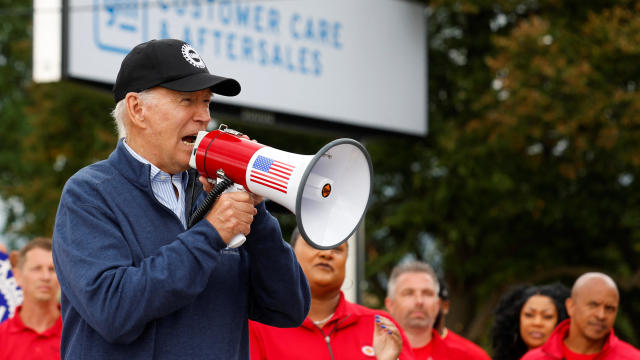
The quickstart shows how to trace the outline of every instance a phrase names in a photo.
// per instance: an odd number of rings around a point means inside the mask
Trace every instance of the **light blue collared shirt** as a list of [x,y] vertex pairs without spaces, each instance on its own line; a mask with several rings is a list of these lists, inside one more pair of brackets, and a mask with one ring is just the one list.
[[[186,171],[175,175],[171,175],[161,170],[157,167],[131,149],[125,139],[123,143],[128,152],[136,159],[142,163],[150,165],[150,180],[153,193],[159,202],[168,208],[177,215],[185,228],[186,230],[185,197],[186,186],[188,182],[188,172]],[[178,190],[178,197],[176,198],[174,187]]]

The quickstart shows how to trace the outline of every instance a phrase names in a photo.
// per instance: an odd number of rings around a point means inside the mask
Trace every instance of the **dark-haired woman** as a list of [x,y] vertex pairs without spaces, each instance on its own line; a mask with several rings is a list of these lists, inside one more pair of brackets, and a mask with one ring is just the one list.
[[527,285],[519,286],[502,296],[494,313],[495,318],[491,333],[494,360],[518,360],[528,351],[544,344],[557,324],[568,317],[565,307],[565,301],[570,295],[568,288],[559,283],[540,286]]

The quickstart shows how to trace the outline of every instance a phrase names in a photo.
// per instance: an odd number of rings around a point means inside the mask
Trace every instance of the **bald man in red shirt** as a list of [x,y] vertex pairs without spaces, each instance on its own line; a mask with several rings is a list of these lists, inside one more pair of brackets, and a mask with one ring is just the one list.
[[635,360],[640,359],[640,351],[629,344],[617,338],[614,333],[613,328],[617,314],[619,299],[619,293],[615,282],[607,274],[591,272],[582,275],[577,279],[572,288],[571,297],[566,300],[566,307],[570,318],[558,324],[544,345],[528,352],[521,360],[610,360]]

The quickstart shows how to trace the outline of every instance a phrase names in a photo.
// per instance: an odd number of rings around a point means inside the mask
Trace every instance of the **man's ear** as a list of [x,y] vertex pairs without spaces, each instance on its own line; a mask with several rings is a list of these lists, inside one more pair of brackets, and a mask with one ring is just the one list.
[[575,304],[574,300],[570,297],[565,300],[565,305],[567,312],[567,314],[570,316],[568,317],[572,317],[573,311]]
[[21,281],[22,279],[22,274],[21,269],[17,266],[18,262],[19,252],[14,250],[15,251],[11,251],[10,256],[10,261],[14,278],[15,278],[17,284],[21,287],[22,287]]
[[390,298],[389,297],[385,297],[385,306],[388,312],[390,313],[392,312],[393,304]]
[[19,255],[19,251],[14,250],[10,252],[9,257],[10,262],[12,269],[15,269],[17,267]]
[[145,121],[144,114],[144,110],[142,102],[140,98],[139,93],[131,92],[126,95],[125,100],[126,109],[128,114],[128,118],[132,125],[136,127],[142,128],[146,128],[147,125]]
[[448,314],[450,307],[450,301],[448,300],[444,300],[440,299],[440,308],[444,315],[448,315]]

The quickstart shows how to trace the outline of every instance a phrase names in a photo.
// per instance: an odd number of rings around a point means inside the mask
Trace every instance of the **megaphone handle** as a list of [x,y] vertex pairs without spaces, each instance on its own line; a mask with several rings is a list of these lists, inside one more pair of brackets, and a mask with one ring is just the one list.
[[227,248],[236,248],[240,246],[246,241],[246,237],[242,234],[236,234],[238,235],[234,236],[232,240],[228,243]]
[[[227,245],[227,248],[236,248],[242,245],[246,240],[246,236],[242,234],[236,234],[232,239]],[[223,190],[223,193],[239,191],[245,191],[244,187],[241,185],[235,183]]]

